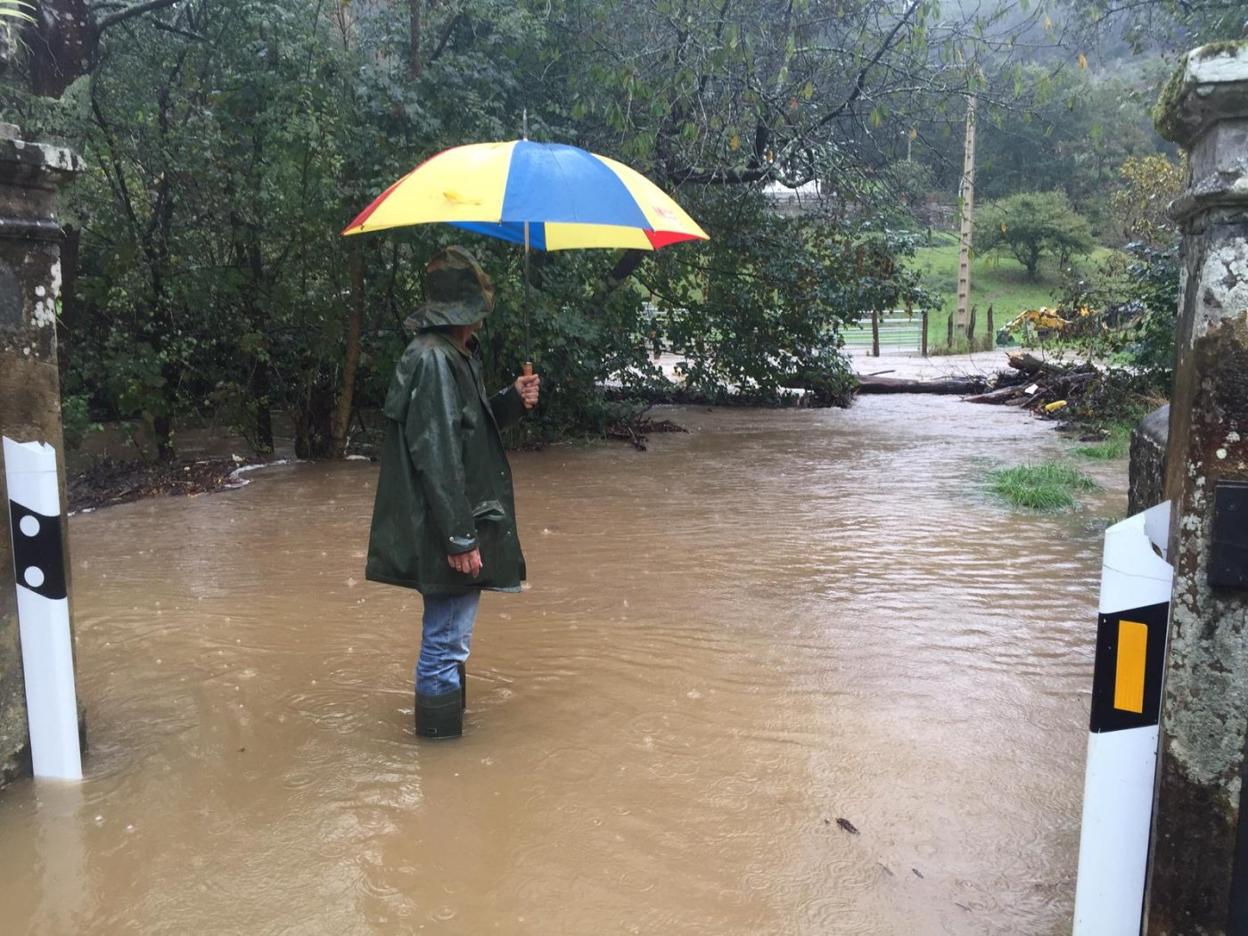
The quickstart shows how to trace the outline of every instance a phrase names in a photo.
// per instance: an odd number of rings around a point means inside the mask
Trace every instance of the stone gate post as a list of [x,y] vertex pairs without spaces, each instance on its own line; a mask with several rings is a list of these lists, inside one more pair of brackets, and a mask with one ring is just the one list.
[[1190,172],[1188,188],[1171,209],[1183,234],[1176,370],[1166,454],[1166,496],[1173,501],[1169,553],[1175,568],[1162,725],[1161,753],[1145,931],[1152,936],[1248,933],[1248,805],[1243,799],[1246,742],[1248,738],[1248,472],[1248,44],[1222,43],[1190,51],[1154,110],[1158,131],[1188,150]]
[[[60,227],[55,214],[56,190],[81,169],[81,161],[69,150],[20,140],[16,126],[0,123],[0,433],[21,442],[43,441],[55,446],[64,479],[59,377],[57,363],[56,314],[60,285]],[[29,770],[29,750],[7,495],[4,473],[0,470],[0,785]]]

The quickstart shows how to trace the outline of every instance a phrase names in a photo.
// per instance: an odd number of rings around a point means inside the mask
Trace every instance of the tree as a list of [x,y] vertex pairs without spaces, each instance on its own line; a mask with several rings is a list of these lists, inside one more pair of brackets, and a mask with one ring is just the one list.
[[1117,223],[1120,235],[1126,241],[1140,241],[1153,248],[1171,246],[1176,236],[1175,226],[1169,215],[1169,204],[1181,194],[1185,182],[1182,166],[1161,154],[1143,157],[1128,157],[1118,171],[1123,183],[1109,195],[1110,209]]
[[1037,279],[1040,260],[1047,255],[1055,256],[1063,266],[1072,256],[1089,254],[1095,246],[1090,226],[1085,218],[1075,212],[1066,195],[1060,191],[1020,193],[989,203],[982,209],[975,233],[975,250],[981,253],[997,250],[1008,250],[1027,270],[1030,278]]
[[1074,23],[1090,41],[1119,36],[1136,52],[1158,49],[1184,51],[1194,46],[1220,40],[1233,40],[1248,36],[1248,22],[1245,18],[1242,0],[1133,0],[1125,3],[1120,0],[1064,0],[1074,16]]

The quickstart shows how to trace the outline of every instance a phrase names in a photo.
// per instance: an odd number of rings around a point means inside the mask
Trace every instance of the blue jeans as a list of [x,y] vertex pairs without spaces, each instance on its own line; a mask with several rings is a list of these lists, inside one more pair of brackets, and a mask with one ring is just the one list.
[[458,664],[466,661],[469,653],[471,637],[480,598],[480,590],[474,589],[464,594],[449,596],[425,596],[422,623],[422,643],[415,677],[417,694],[429,696],[441,695],[461,688],[458,673]]

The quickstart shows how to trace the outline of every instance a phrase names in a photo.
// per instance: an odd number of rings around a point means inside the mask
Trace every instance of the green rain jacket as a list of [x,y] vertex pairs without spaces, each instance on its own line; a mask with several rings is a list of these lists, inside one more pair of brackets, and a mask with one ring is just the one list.
[[[485,394],[479,358],[460,349],[443,333],[428,330],[418,333],[399,362],[383,410],[388,420],[373,514],[366,571],[369,580],[412,588],[426,595],[459,595],[472,589],[517,590],[525,576],[525,565],[517,535],[511,475],[499,432],[526,414],[520,394],[511,386],[489,399]],[[483,566],[478,578],[455,571],[448,563],[448,555],[468,552],[479,547]]]

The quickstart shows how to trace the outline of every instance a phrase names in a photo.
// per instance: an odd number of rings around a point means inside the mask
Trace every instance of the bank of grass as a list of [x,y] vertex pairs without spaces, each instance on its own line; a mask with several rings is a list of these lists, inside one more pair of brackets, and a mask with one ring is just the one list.
[[1063,510],[1075,506],[1075,493],[1094,490],[1098,487],[1093,480],[1072,466],[1054,462],[992,470],[988,475],[988,488],[990,492],[1013,506],[1047,512]]
[[[999,329],[1026,309],[1055,305],[1055,295],[1061,288],[1061,277],[1055,261],[1047,259],[1042,263],[1035,281],[1029,278],[1025,267],[1009,255],[994,254],[972,259],[970,301],[977,309],[976,334],[981,342],[987,334],[986,316],[989,304],[994,308],[994,328]],[[928,339],[930,349],[943,348],[947,342],[947,321],[956,309],[959,256],[958,237],[948,232],[933,233],[931,244],[918,248],[912,263],[920,271],[925,287],[942,298],[942,308],[929,314]],[[1110,252],[1108,248],[1097,248],[1089,257],[1079,258],[1080,267],[1090,267]]]
[[1125,458],[1129,454],[1132,424],[1124,423],[1120,423],[1109,426],[1106,432],[1106,438],[1102,441],[1073,447],[1074,453],[1084,458],[1107,461]]

